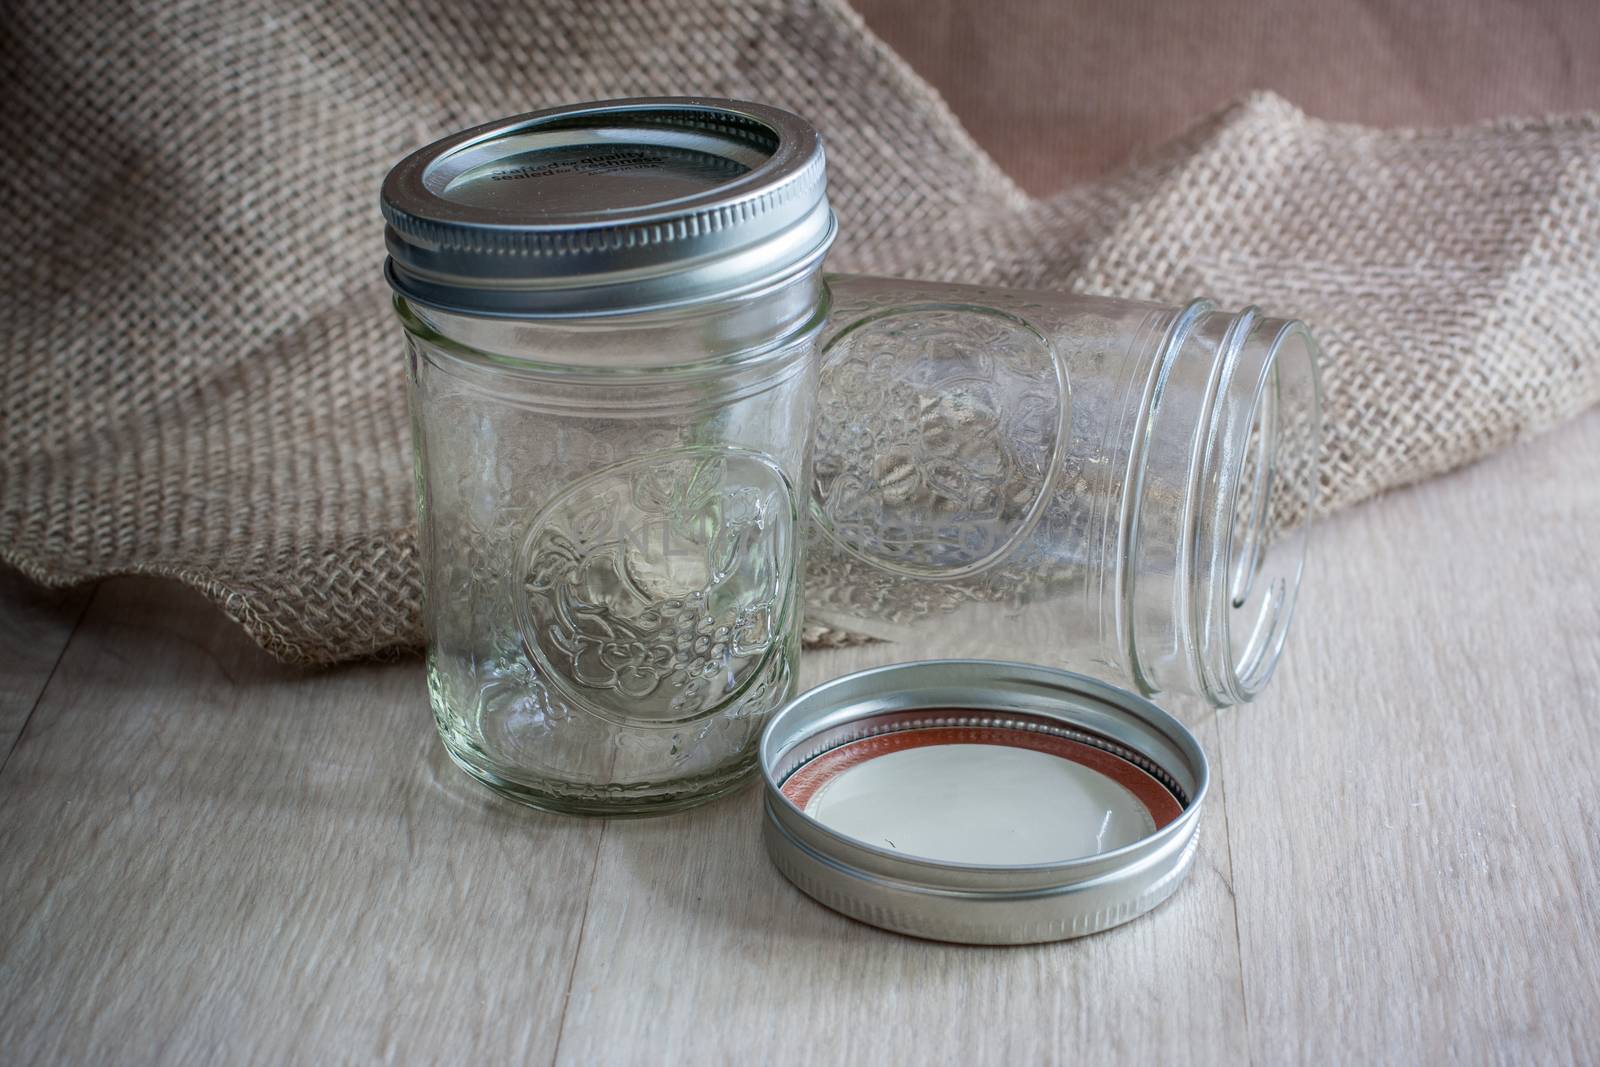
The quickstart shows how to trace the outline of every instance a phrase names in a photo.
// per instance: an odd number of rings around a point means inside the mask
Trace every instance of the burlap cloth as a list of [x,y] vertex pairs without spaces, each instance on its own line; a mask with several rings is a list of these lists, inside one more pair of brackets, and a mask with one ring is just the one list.
[[417,644],[420,593],[399,337],[380,278],[382,239],[375,194],[387,168],[412,147],[484,119],[577,99],[695,92],[766,100],[809,117],[824,130],[842,233],[831,267],[1182,301],[1196,294],[1308,318],[1326,349],[1325,505],[1330,509],[1447,469],[1543,428],[1600,399],[1600,117],[1508,122],[1443,131],[1381,132],[1311,120],[1274,96],[1249,97],[1111,180],[1042,202],[1025,198],[958,126],[936,96],[840,3],[721,0],[525,0],[418,5],[225,0],[201,5],[26,1],[6,7],[0,52],[5,239],[0,259],[0,335],[6,380],[0,406],[0,557],[52,585],[123,573],[168,574],[204,591],[277,657],[319,664]]

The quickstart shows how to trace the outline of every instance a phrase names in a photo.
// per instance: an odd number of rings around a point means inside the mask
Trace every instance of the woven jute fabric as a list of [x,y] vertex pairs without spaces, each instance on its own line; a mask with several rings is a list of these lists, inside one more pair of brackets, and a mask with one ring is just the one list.
[[1600,397],[1600,119],[1590,116],[1424,132],[1381,132],[1314,121],[1274,97],[1250,97],[1107,181],[1042,202],[1026,198],[962,131],[936,95],[835,0],[513,0],[421,5],[224,0],[206,4],[19,2],[0,17],[5,248],[0,258],[0,558],[53,585],[124,573],[168,574],[205,591],[275,656],[318,664],[417,645],[421,586],[413,534],[412,477],[399,337],[380,278],[382,239],[375,195],[387,167],[415,146],[485,119],[575,100],[637,95],[701,94],[759,99],[802,113],[824,130],[841,236],[830,267],[951,280],[1062,288],[1178,302],[1197,295],[1309,319],[1326,349],[1324,503],[1329,509],[1453,467],[1556,422]]

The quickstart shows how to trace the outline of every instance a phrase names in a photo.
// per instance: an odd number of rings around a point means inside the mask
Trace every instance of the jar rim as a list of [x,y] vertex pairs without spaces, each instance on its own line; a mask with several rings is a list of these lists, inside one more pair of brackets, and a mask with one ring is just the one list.
[[[1229,491],[1219,503],[1227,535],[1214,543],[1222,554],[1210,562],[1208,594],[1194,605],[1221,622],[1214,667],[1202,669],[1218,678],[1214,684],[1234,702],[1250,701],[1268,684],[1279,663],[1296,604],[1319,490],[1320,406],[1319,347],[1306,325],[1298,320],[1260,319],[1241,344],[1261,350],[1259,374],[1242,384],[1253,392],[1242,438],[1230,455]],[[1244,356],[1246,368],[1255,361]]]
[[[1303,321],[1267,318],[1253,305],[1235,314],[1218,311],[1210,300],[1196,300],[1173,316],[1142,400],[1148,424],[1129,458],[1129,490],[1124,499],[1120,540],[1138,553],[1147,496],[1145,466],[1155,438],[1186,442],[1190,457],[1181,498],[1173,503],[1177,536],[1154,551],[1175,553],[1170,566],[1146,570],[1125,556],[1121,568],[1119,626],[1133,677],[1146,694],[1176,689],[1197,693],[1218,707],[1251,701],[1266,687],[1280,660],[1298,596],[1317,491],[1320,436],[1319,348]],[[1207,374],[1202,405],[1165,420],[1154,397],[1191,346]]]
[[410,154],[388,173],[380,196],[389,256],[384,273],[396,291],[415,303],[464,314],[517,317],[572,317],[667,308],[714,299],[818,264],[837,233],[837,222],[827,202],[825,153],[817,130],[797,115],[762,104],[714,98],[684,97],[611,100],[553,108],[489,122],[434,142]]

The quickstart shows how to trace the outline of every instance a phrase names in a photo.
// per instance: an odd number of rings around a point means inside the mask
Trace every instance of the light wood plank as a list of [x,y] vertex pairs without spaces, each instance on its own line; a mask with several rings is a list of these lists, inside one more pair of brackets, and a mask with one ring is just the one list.
[[3,766],[58,661],[92,593],[92,586],[55,591],[38,585],[14,570],[0,566],[0,770]]
[[1225,766],[1253,1057],[1256,1062],[1559,1062],[1592,1060],[1600,1039],[1600,805],[1595,788],[1600,739],[1600,411],[1547,437],[1457,474],[1338,516],[1317,532],[1316,560],[1286,663],[1268,702],[1222,716],[1220,761]]
[[[0,779],[0,1045],[9,1061],[491,1057],[539,1062],[896,1061],[1127,1061],[1575,1059],[1598,1039],[1600,839],[1592,769],[1600,759],[1600,413],[1454,478],[1391,496],[1324,525],[1286,668],[1264,703],[1211,718],[1184,707],[1219,772],[1197,871],[1174,900],[1134,924],[1081,942],[1016,949],[968,949],[903,939],[835,916],[783,883],[760,850],[756,791],[672,819],[604,824],[541,816],[491,798],[449,766],[433,737],[416,662],[304,675],[273,666],[200,598],[159,582],[110,582],[85,617]],[[806,682],[909,653],[878,646],[807,657]]]
[[[613,824],[606,829],[558,1063],[1075,1063],[1091,1052],[1097,1062],[1238,1062],[1245,1054],[1244,1016],[1222,812],[1216,805],[1203,829],[1201,852],[1190,880],[1172,901],[1126,927],[1075,942],[1012,948],[975,948],[914,940],[853,922],[814,904],[776,874],[760,845],[759,794],[752,788],[713,806],[661,821]],[[907,658],[906,650],[882,645],[808,655],[804,673],[807,685],[865,665]],[[1213,723],[1200,722],[1202,743],[1212,744]]]
[[446,762],[429,723],[419,663],[362,666],[315,675],[277,667],[195,594],[155,581],[121,580],[104,584],[0,779],[0,1046],[7,1062],[261,1062],[453,1058],[470,1052],[499,1063],[551,1060],[601,824],[539,815],[491,798]]

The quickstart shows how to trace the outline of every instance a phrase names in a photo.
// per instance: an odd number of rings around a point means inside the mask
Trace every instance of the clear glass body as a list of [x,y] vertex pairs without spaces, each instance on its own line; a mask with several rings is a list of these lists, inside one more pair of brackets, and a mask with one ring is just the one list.
[[574,813],[642,814],[695,804],[735,787],[753,770],[760,727],[792,693],[799,639],[804,511],[798,495],[808,483],[818,333],[826,312],[826,293],[814,269],[742,299],[671,312],[539,321],[446,314],[397,301],[407,333],[431,703],[444,746],[459,765],[492,788],[527,804]]
[[832,275],[833,308],[822,357],[806,619],[907,644],[907,658],[987,657],[1067,667],[1153,693],[1193,694],[1223,706],[1250,700],[1272,676],[1292,614],[1317,487],[1319,408],[1315,342],[1299,322],[1218,311],[1206,301],[1179,308],[1105,298]]

